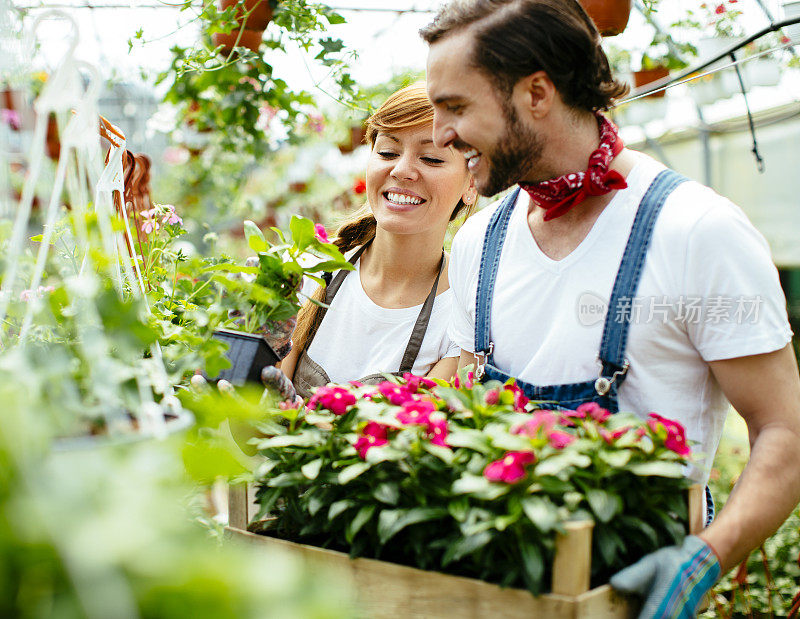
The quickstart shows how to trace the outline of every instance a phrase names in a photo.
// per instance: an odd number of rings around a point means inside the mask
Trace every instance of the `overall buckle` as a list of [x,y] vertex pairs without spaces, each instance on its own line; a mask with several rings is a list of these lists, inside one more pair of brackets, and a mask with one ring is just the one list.
[[601,374],[596,380],[594,386],[598,395],[605,396],[610,390],[613,383],[620,377],[622,377],[626,374],[629,367],[629,362],[625,360],[621,370],[614,372],[610,378],[608,378],[602,375],[602,360],[601,363]]
[[[476,363],[476,368],[474,372],[474,378],[479,381],[480,381],[485,374],[485,367],[486,361],[489,355],[493,354],[493,342],[490,342],[488,349],[480,352],[477,351],[473,353]],[[483,356],[483,364],[479,358],[479,354]]]

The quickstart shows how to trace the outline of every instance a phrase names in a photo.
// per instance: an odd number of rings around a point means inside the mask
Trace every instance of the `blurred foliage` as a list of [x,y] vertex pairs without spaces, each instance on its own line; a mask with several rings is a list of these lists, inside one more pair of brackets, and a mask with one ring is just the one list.
[[[713,602],[707,611],[701,615],[704,619],[738,617],[788,617],[795,596],[800,594],[800,510],[799,507],[776,533],[759,548],[753,551],[744,564],[724,575],[713,591]],[[713,466],[710,486],[718,511],[723,506],[749,455],[749,447],[744,422],[732,411],[727,421],[725,431]]]

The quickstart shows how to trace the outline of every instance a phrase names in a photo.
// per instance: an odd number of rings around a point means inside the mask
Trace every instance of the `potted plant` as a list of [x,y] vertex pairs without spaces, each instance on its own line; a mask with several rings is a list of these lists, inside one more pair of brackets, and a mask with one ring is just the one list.
[[[227,380],[234,384],[240,384],[246,380],[259,382],[263,366],[275,364],[289,352],[291,346],[290,337],[294,319],[301,303],[299,292],[304,276],[323,284],[322,273],[353,268],[334,244],[329,242],[323,226],[303,217],[293,216],[290,222],[290,240],[278,228],[272,228],[280,242],[274,245],[268,242],[259,228],[249,220],[243,224],[249,248],[257,254],[243,266],[225,263],[209,266],[207,272],[228,272],[232,277],[215,274],[211,279],[226,292],[226,304],[229,308],[229,325],[234,329],[217,329],[214,336],[230,345],[227,355],[232,365],[212,378]],[[270,345],[270,341],[278,345],[275,351]]]
[[219,11],[227,16],[233,10],[228,32],[216,32],[212,34],[212,41],[215,46],[221,46],[221,52],[227,55],[231,54],[236,46],[244,47],[254,52],[258,51],[262,42],[263,34],[273,16],[273,11],[278,4],[277,0],[219,0]]
[[632,0],[580,0],[580,3],[592,19],[600,32],[601,36],[614,36],[619,34],[625,30],[628,22],[632,6]]
[[[408,375],[402,380],[388,380],[374,388],[356,384],[319,388],[303,410],[276,405],[272,413],[284,423],[266,422],[258,426],[268,438],[253,440],[266,460],[257,470],[259,513],[249,528],[283,540],[345,552],[352,557],[367,557],[526,589],[535,595],[547,591],[559,532],[564,534],[574,521],[596,522],[591,553],[591,584],[597,588],[616,570],[663,545],[676,543],[686,532],[688,514],[684,495],[689,482],[683,477],[689,451],[681,425],[652,413],[645,422],[629,414],[612,415],[595,405],[584,405],[573,411],[547,411],[529,402],[513,383],[472,384],[471,375],[463,373],[453,386]],[[392,574],[392,569],[369,562],[352,566],[356,572],[378,570],[368,577],[374,589],[382,589],[379,573]],[[386,607],[379,616],[389,616],[399,608]],[[409,605],[416,591],[403,590]],[[518,595],[512,598],[521,603],[532,598]]]

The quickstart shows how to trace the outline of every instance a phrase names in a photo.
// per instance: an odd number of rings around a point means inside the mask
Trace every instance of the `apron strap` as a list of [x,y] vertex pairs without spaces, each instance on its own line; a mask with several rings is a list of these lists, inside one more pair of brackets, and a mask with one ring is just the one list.
[[[322,321],[327,312],[328,308],[336,295],[349,271],[340,269],[326,287],[324,302],[325,306],[319,307],[315,317],[314,323],[312,324],[304,346],[301,352],[300,357],[309,349],[312,342],[318,331]],[[371,243],[372,238],[359,248],[351,257],[349,261],[352,265],[357,261]]]
[[425,301],[418,316],[402,359],[399,370],[400,373],[411,372],[420,351],[421,347],[430,319],[435,301],[439,281],[445,265],[445,255],[443,249],[439,269],[430,292]]
[[502,249],[510,219],[520,191],[519,187],[507,196],[492,216],[485,234],[479,270],[476,298],[475,333],[475,354],[484,354],[486,363],[493,363],[493,346],[490,333],[492,300]]
[[602,370],[599,381],[605,380],[609,383],[616,381],[618,386],[624,380],[628,365],[625,355],[627,339],[633,311],[633,304],[640,280],[656,220],[667,198],[675,188],[688,179],[672,170],[664,170],[657,175],[640,202],[613,287],[605,321],[599,354]]

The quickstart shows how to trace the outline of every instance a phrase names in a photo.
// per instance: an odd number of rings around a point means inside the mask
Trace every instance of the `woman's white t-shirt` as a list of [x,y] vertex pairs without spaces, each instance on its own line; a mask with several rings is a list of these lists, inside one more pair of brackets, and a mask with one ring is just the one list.
[[[683,423],[696,452],[714,456],[729,406],[707,362],[775,351],[784,347],[791,339],[784,298],[766,241],[737,206],[708,188],[690,181],[679,186],[667,200],[657,220],[636,297],[631,302],[632,318],[625,355],[631,366],[619,392],[619,409],[643,415],[653,411]],[[627,178],[628,188],[617,192],[580,245],[562,260],[552,260],[541,251],[527,226],[528,195],[521,191],[509,223],[493,295],[491,329],[496,366],[524,381],[540,386],[588,381],[600,375],[598,357],[608,300],[639,202],[656,175],[665,167],[651,158],[637,153],[638,161]],[[475,347],[475,300],[484,234],[497,202],[470,218],[455,236],[448,277],[455,299],[451,336],[461,349],[472,352]],[[693,475],[697,481],[706,481],[710,461]]]
[[[413,329],[422,308],[422,304],[407,308],[387,309],[378,305],[366,294],[360,281],[360,258],[355,264],[355,270],[348,273],[333,300],[307,352],[308,356],[325,370],[332,382],[343,383],[376,373],[398,371]],[[418,355],[411,372],[418,375],[426,375],[441,358],[459,356],[459,348],[447,335],[453,309],[453,292],[449,289],[436,296],[429,323]],[[310,296],[316,287],[315,283],[305,284],[303,292]]]

